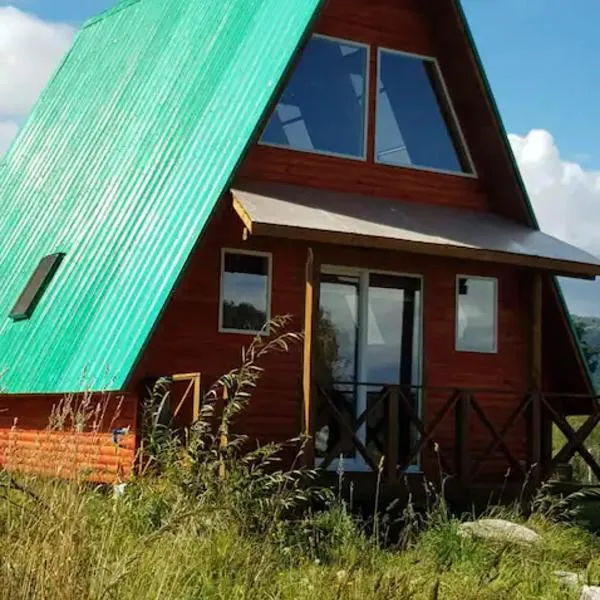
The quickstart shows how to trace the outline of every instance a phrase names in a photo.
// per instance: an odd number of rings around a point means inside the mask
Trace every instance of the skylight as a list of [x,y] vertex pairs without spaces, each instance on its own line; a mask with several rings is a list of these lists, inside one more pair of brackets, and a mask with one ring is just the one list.
[[64,253],[56,253],[43,257],[31,276],[9,315],[12,320],[24,320],[30,318],[44,292],[54,275],[64,257]]

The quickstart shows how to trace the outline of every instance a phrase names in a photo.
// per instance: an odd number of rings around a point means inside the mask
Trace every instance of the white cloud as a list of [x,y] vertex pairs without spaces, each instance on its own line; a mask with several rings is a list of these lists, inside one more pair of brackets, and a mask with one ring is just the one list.
[[12,6],[0,7],[0,115],[11,117],[26,116],[60,60],[71,44],[74,36],[74,29],[66,24],[45,22]]
[[[508,135],[541,227],[546,232],[584,249],[600,258],[600,171],[585,170],[580,164],[562,159],[553,136],[545,130],[532,130],[526,136]],[[562,278],[561,283],[567,299],[569,307],[574,314],[600,316],[600,279],[595,282]]]
[[18,130],[18,126],[16,122],[9,120],[4,121],[0,120],[0,158],[3,153],[8,147],[15,136]]
[[600,257],[600,236],[598,232],[600,225],[600,171],[586,170],[579,164],[562,159],[553,136],[545,130],[532,130],[526,136],[508,135],[542,230],[563,240],[585,249]]

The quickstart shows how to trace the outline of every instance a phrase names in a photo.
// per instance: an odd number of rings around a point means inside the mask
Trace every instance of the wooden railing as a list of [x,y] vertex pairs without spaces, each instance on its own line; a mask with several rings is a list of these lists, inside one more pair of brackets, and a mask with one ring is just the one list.
[[[536,393],[518,393],[506,390],[408,387],[370,383],[341,383],[327,388],[316,386],[315,440],[317,461],[321,468],[328,469],[340,456],[358,461],[368,470],[377,471],[383,462],[386,478],[392,481],[424,459],[448,475],[457,477],[465,486],[477,481],[510,478],[538,483],[552,475],[560,465],[568,462],[575,454],[579,454],[599,480],[600,466],[584,444],[600,420],[600,397],[577,397],[579,402],[585,402],[590,414],[576,431],[568,422],[565,410],[575,397]],[[557,452],[552,454],[552,425],[557,426],[568,442]],[[365,402],[364,408],[357,416],[354,408],[359,397]]]

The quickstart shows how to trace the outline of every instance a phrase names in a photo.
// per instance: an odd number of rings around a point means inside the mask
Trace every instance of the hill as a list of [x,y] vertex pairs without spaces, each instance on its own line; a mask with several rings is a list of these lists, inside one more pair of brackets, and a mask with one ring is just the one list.
[[591,369],[597,386],[600,390],[600,366],[599,362],[600,354],[600,318],[594,317],[582,317],[573,315],[573,319],[576,330],[582,342],[583,347],[590,364]]

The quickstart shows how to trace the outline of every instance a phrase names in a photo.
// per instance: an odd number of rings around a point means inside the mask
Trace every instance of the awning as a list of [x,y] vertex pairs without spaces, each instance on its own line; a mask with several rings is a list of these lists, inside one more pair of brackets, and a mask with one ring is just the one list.
[[397,250],[426,254],[517,265],[550,271],[559,275],[584,278],[593,278],[600,274],[600,259],[580,249],[541,232],[496,215],[452,208],[327,191],[281,184],[247,183],[232,189],[234,207],[250,234],[300,239],[317,242]]

